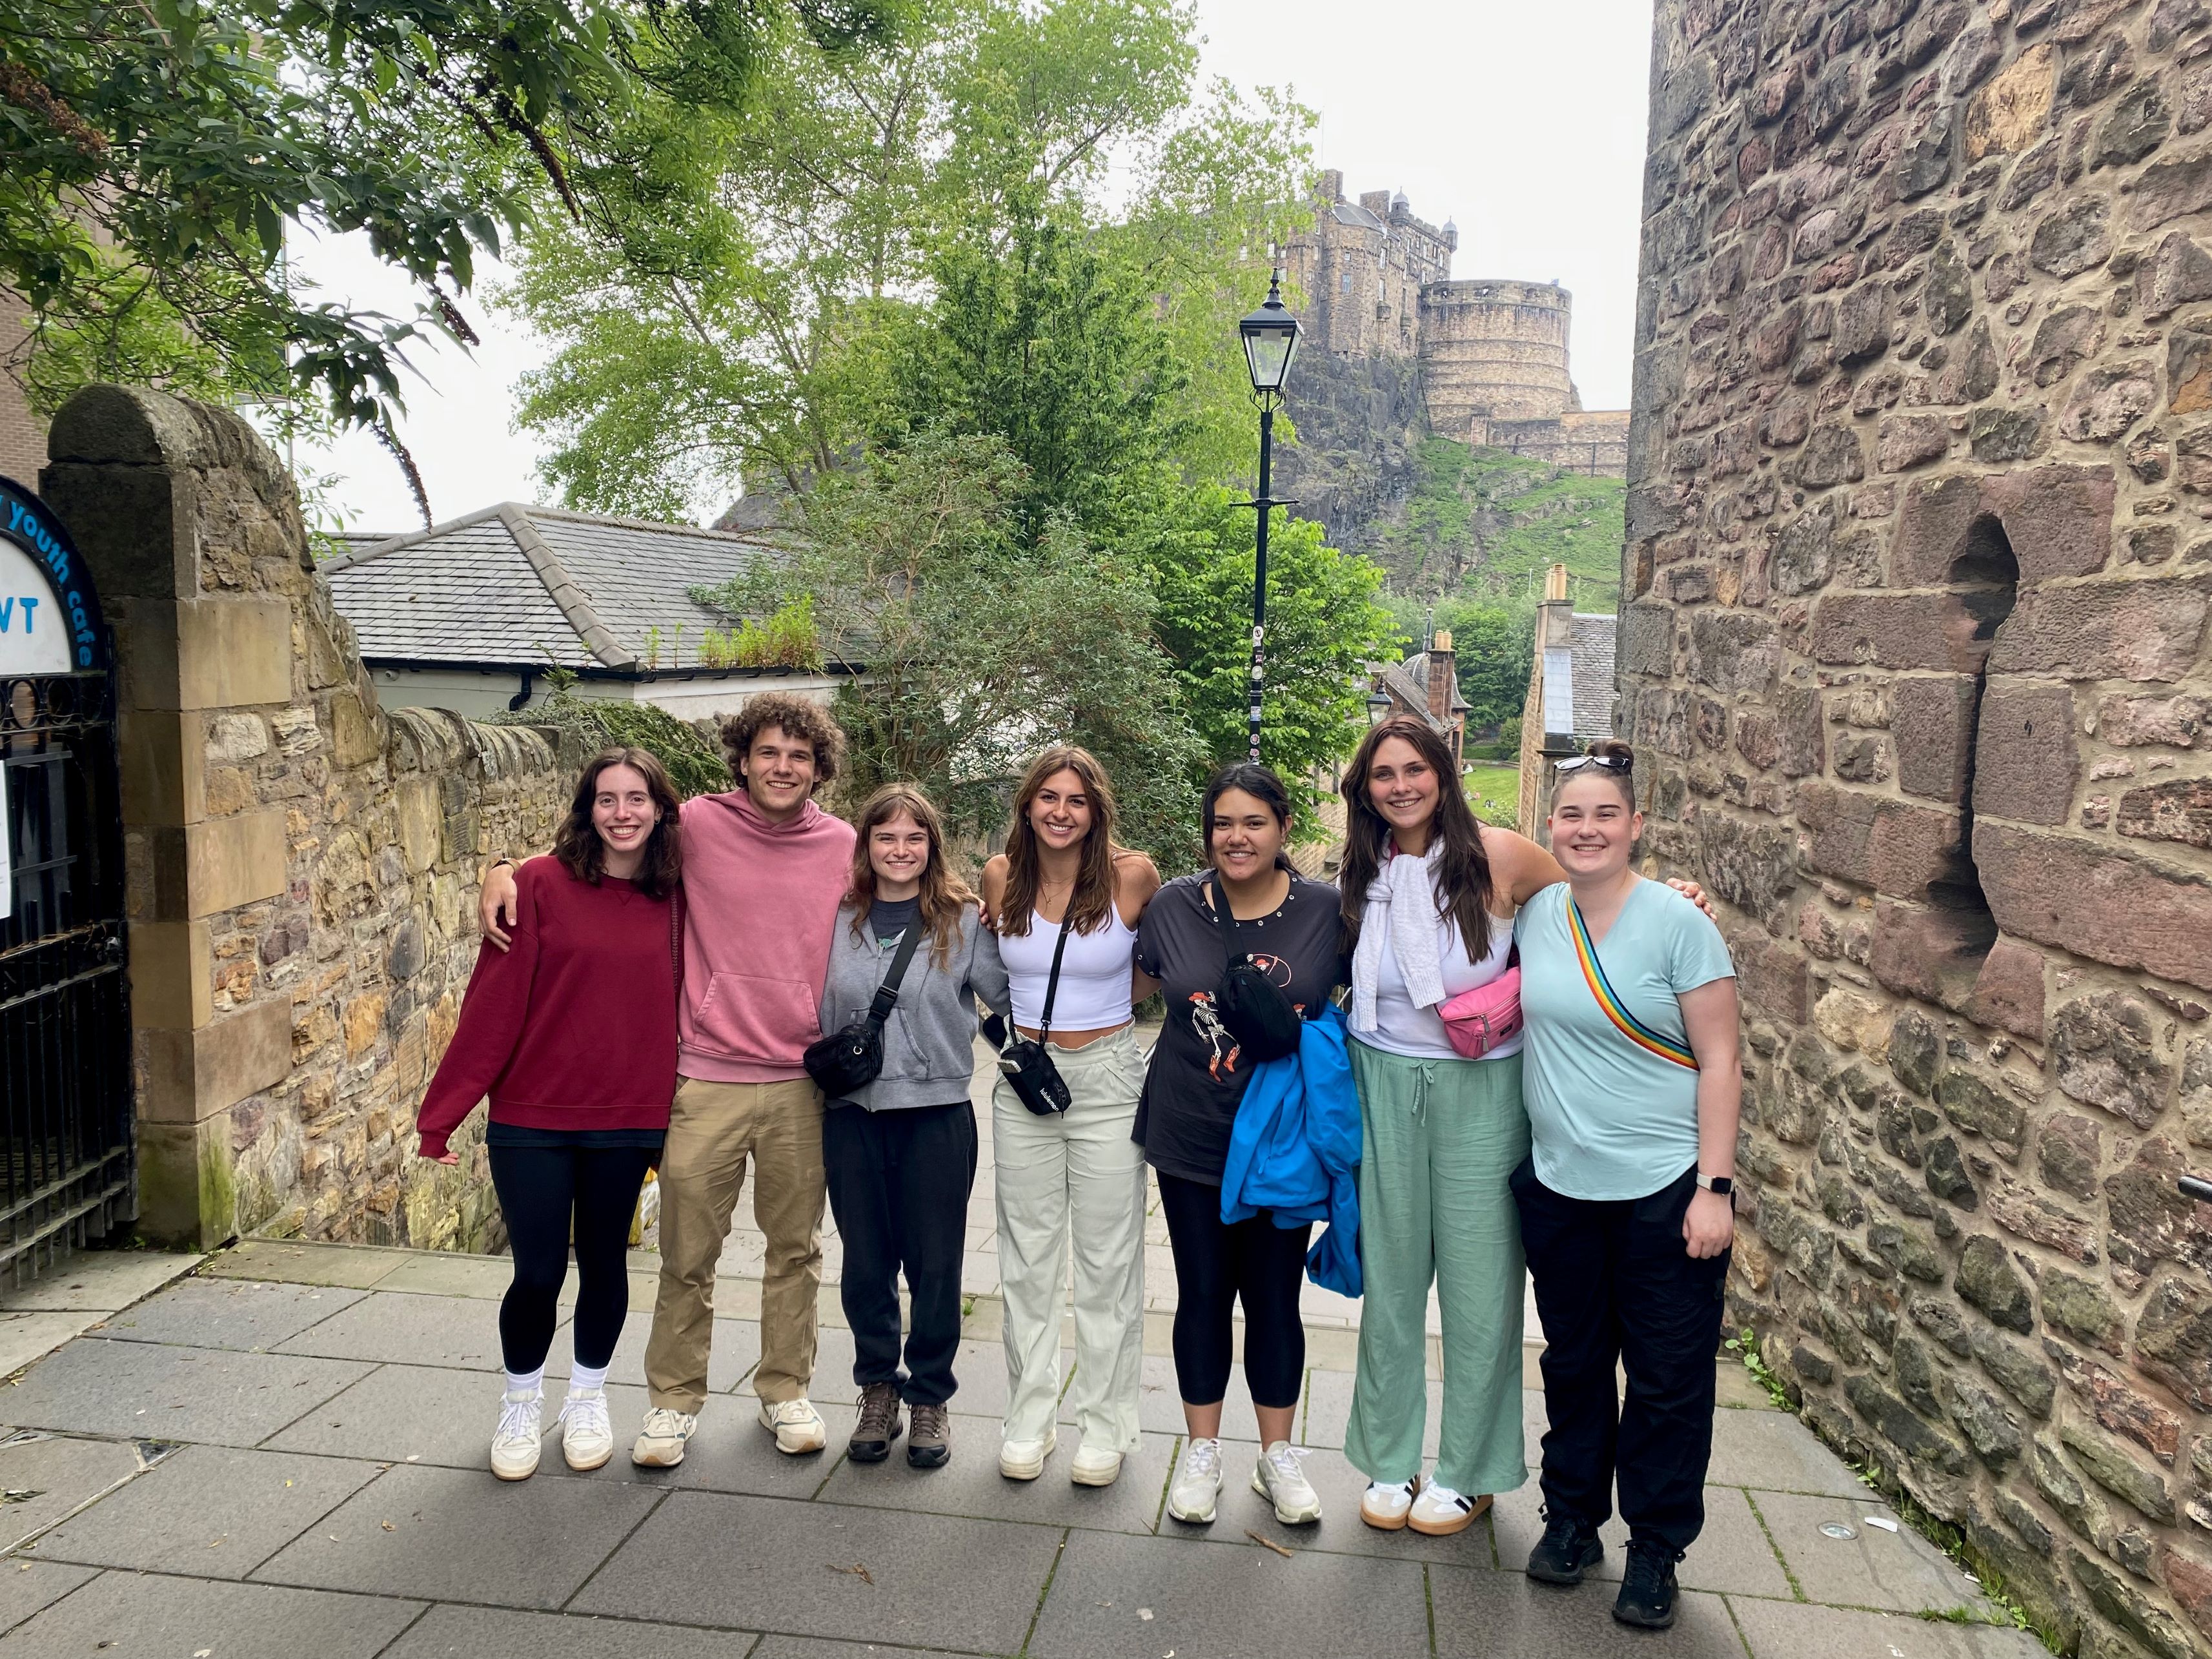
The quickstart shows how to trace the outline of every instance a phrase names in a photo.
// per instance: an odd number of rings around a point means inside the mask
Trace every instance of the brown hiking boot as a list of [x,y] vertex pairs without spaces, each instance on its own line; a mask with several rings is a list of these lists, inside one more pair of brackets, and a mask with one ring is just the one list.
[[909,1464],[916,1468],[933,1468],[943,1466],[949,1460],[951,1431],[949,1407],[943,1403],[926,1404],[917,1403],[911,1406],[912,1429],[907,1455]]
[[895,1383],[879,1382],[864,1386],[859,1402],[859,1417],[849,1440],[848,1455],[854,1462],[878,1463],[888,1458],[891,1443],[902,1431],[901,1404]]

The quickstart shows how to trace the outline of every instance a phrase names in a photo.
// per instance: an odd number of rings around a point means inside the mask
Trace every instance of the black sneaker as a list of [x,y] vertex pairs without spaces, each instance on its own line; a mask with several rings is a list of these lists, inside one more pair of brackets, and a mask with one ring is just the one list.
[[1605,1549],[1595,1530],[1577,1517],[1552,1514],[1548,1509],[1544,1511],[1547,1525],[1544,1534],[1532,1551],[1526,1570],[1527,1576],[1541,1583],[1571,1587],[1581,1583],[1588,1570],[1602,1561]]
[[848,1443],[848,1455],[854,1462],[872,1463],[884,1462],[889,1455],[891,1442],[899,1437],[902,1428],[901,1403],[896,1385],[888,1382],[865,1385],[860,1399],[858,1418]]
[[1613,1609],[1613,1618],[1623,1625],[1662,1631],[1674,1625],[1678,1590],[1674,1564],[1681,1558],[1677,1553],[1651,1540],[1632,1538],[1627,1548],[1623,1583]]

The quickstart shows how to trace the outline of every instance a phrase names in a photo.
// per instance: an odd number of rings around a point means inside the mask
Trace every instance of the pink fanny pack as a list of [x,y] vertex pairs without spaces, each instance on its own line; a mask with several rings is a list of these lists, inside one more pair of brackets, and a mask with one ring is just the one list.
[[1506,969],[1498,978],[1448,1000],[1437,1007],[1452,1047],[1461,1056],[1480,1060],[1522,1032],[1524,1022],[1521,1001],[1522,975],[1516,943]]

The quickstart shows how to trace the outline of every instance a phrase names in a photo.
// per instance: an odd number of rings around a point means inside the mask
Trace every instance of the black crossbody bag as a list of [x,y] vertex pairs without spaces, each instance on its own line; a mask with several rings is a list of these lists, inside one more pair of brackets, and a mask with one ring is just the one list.
[[925,929],[920,915],[908,926],[866,1015],[808,1046],[802,1057],[805,1069],[830,1100],[843,1099],[875,1080],[882,1071],[884,1027],[897,1000],[898,989]]
[[1016,1035],[1008,1042],[1009,1027],[994,1013],[981,1021],[982,1034],[1000,1050],[998,1065],[1014,1092],[1029,1110],[1042,1116],[1065,1113],[1072,1103],[1068,1087],[1054,1065],[1047,1047],[1062,958],[1072,919],[1072,901],[1069,916],[1063,920],[1054,950],[1041,1018],[1039,1038],[1033,1040]]

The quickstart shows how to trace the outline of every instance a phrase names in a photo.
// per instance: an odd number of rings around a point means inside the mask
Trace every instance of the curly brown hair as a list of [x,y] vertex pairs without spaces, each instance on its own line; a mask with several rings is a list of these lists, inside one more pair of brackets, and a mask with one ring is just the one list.
[[664,766],[652,753],[636,747],[619,746],[605,750],[584,765],[568,810],[556,832],[552,854],[574,878],[597,886],[604,874],[605,844],[592,823],[592,811],[601,775],[611,766],[627,766],[643,777],[658,816],[633,884],[647,897],[659,898],[672,891],[681,879],[680,803]]
[[720,733],[731,773],[742,788],[745,781],[744,765],[752,745],[762,732],[772,726],[812,746],[815,761],[815,792],[818,793],[836,777],[846,748],[846,734],[820,703],[788,692],[769,692],[749,697],[738,712],[723,720]]

